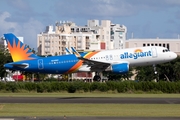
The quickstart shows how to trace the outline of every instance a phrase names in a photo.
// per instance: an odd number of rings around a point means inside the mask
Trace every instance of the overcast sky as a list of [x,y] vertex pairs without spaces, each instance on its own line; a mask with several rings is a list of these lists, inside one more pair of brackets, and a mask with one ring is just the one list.
[[48,25],[54,25],[56,21],[70,21],[75,22],[78,26],[83,26],[87,24],[87,20],[91,19],[106,20],[111,20],[115,24],[122,24],[126,26],[128,30],[128,38],[130,38],[132,32],[135,38],[157,38],[155,37],[164,38],[178,38],[178,34],[180,34],[180,0],[0,0],[0,37],[5,33],[11,32],[18,36],[24,37],[24,42],[32,48],[37,48],[37,34],[45,31],[45,27]]

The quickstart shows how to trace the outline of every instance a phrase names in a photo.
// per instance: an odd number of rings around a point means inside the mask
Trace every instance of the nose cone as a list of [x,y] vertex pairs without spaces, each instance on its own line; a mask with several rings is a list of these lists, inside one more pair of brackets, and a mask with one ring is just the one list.
[[173,60],[177,58],[177,54],[173,52],[171,52],[171,54],[169,56],[170,59]]
[[175,53],[172,55],[172,59],[176,59],[177,58],[177,54]]

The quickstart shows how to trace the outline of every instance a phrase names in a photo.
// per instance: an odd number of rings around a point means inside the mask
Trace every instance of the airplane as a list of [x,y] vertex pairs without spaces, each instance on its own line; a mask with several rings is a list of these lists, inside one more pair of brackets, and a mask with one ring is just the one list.
[[73,50],[72,51],[71,53],[67,48],[67,50],[69,54],[56,56],[42,57],[38,56],[35,54],[13,34],[12,33],[3,34],[8,46],[9,50],[13,60],[13,62],[9,63],[7,63],[3,66],[7,69],[24,71],[37,73],[58,74],[65,74],[79,72],[95,72],[110,71],[114,73],[121,74],[126,73],[129,71],[129,67],[138,66],[150,65],[154,65],[171,61],[177,57],[177,54],[168,50],[167,48],[158,46],[151,46],[131,48],[123,49],[109,50],[95,51],[78,53],[74,48],[70,48]]

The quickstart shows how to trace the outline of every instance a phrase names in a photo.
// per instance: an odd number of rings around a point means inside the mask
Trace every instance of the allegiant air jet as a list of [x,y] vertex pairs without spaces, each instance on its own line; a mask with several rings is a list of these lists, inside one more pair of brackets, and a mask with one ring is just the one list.
[[17,37],[11,33],[7,33],[9,34],[4,34],[5,39],[7,42],[8,48],[11,54],[13,61],[13,62],[5,64],[4,67],[8,69],[24,71],[41,73],[58,74],[65,74],[82,71],[102,72],[103,71],[111,71],[114,73],[119,73],[119,74],[128,72],[130,66],[135,66],[152,65],[156,64],[163,63],[170,61],[176,58],[177,54],[173,52],[170,52],[167,48],[155,46],[143,47],[114,50],[93,51],[91,52],[78,53],[74,48],[72,48],[72,52],[68,52],[71,54],[65,55],[56,56],[44,57],[40,57],[36,55],[20,41],[19,41]]

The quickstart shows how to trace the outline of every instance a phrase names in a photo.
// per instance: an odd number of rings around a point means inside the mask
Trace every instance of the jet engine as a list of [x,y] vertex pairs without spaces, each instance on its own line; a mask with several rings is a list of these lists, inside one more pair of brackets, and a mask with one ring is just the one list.
[[127,73],[129,70],[129,64],[127,63],[112,63],[114,64],[110,64],[112,65],[110,66],[105,70],[108,71],[112,71],[113,73],[124,74],[122,73]]

